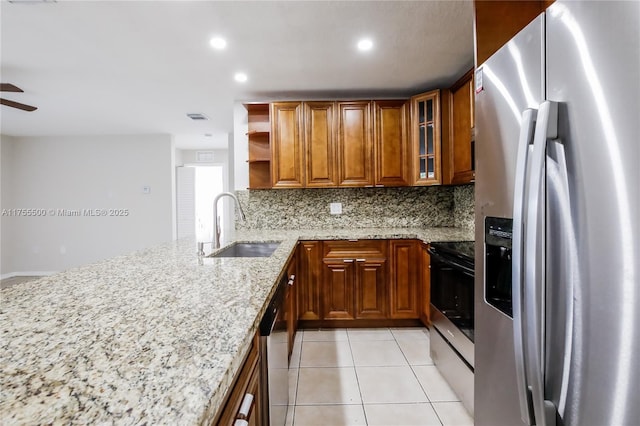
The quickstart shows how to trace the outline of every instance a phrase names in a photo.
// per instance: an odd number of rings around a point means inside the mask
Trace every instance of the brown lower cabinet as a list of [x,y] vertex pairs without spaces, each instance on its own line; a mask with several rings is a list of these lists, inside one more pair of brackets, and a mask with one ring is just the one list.
[[424,325],[431,325],[430,318],[430,257],[428,250],[429,245],[425,243],[421,243],[421,265],[420,269],[421,273],[421,280],[422,292],[420,308],[420,318]]
[[286,267],[286,271],[288,279],[288,285],[285,300],[286,317],[288,341],[288,359],[290,360],[298,324],[297,291],[298,286],[296,281],[298,273],[297,268],[297,257],[295,253]]
[[392,240],[389,242],[390,264],[390,278],[389,283],[390,305],[390,318],[395,319],[418,318],[420,317],[422,286],[420,279],[420,263],[421,259],[420,242],[413,240]]
[[421,319],[423,284],[421,268],[421,241],[408,240],[353,240],[307,241],[301,242],[298,251],[299,270],[297,286],[299,321],[301,327],[332,327],[400,325],[418,324]]
[[[255,426],[262,425],[265,420],[263,416],[262,405],[262,388],[259,349],[259,336],[257,333],[252,342],[251,346],[242,366],[234,379],[233,385],[227,393],[227,397],[222,409],[212,424],[219,426],[231,426],[239,419],[247,421],[250,426]],[[248,406],[248,410],[241,409],[244,401],[248,401],[252,398],[252,403]]]
[[297,282],[298,318],[301,321],[321,320],[321,310],[320,305],[322,261],[322,241],[303,241],[299,243],[297,251],[298,271]]
[[323,246],[323,269],[322,290],[324,304],[322,312],[324,320],[381,319],[386,318],[386,249],[387,243],[383,240],[358,240],[356,241],[324,241]]

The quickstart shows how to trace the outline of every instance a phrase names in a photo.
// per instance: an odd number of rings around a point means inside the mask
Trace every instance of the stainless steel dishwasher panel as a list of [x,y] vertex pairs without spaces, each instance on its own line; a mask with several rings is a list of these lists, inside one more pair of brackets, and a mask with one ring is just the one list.
[[263,402],[264,412],[271,426],[281,426],[285,424],[289,402],[288,379],[288,338],[284,304],[287,287],[287,280],[285,276],[281,281],[260,324],[260,341],[261,363],[264,381],[263,390],[264,397]]

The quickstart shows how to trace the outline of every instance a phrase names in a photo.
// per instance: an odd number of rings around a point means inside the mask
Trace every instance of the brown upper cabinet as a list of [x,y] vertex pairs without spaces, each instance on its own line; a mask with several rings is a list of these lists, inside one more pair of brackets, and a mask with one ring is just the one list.
[[335,102],[304,102],[304,142],[305,164],[305,187],[337,187],[337,176],[335,138]]
[[516,1],[510,0],[474,0],[476,59],[476,66],[480,65],[548,7],[555,0],[537,0],[533,1],[525,0]]
[[382,101],[348,101],[277,102],[271,104],[271,182],[273,188],[308,188],[394,186],[406,186],[410,184],[411,159],[409,148],[409,103],[405,100],[386,100]]
[[[424,132],[424,150],[431,150],[420,157],[412,152],[411,131],[411,102],[403,100],[279,102],[272,103],[266,113],[263,109],[260,118],[270,120],[269,129],[249,137],[249,153],[250,175],[254,175],[253,168],[259,172],[259,179],[250,179],[250,188],[309,188],[399,186],[434,184],[440,182],[439,90],[428,94],[422,105],[431,115],[428,123],[422,123],[429,128]],[[412,176],[414,156],[416,164],[414,168],[429,168],[428,177],[416,180]],[[250,123],[256,120],[249,114]],[[265,176],[271,177],[265,183]]]
[[428,92],[411,97],[412,153],[413,157],[412,180],[413,185],[432,185],[441,183],[440,156],[441,141],[440,136],[440,89]]
[[374,185],[373,170],[370,115],[370,101],[356,101],[354,102],[337,102],[338,120],[337,149],[338,171],[338,185],[344,187],[353,186],[357,187]]
[[473,69],[464,74],[450,89],[443,91],[442,96],[442,184],[463,184],[473,182],[475,178],[474,155],[474,79]]
[[271,104],[271,175],[273,188],[303,188],[303,155],[300,126],[302,114],[302,102],[277,102]]
[[373,102],[374,126],[375,186],[406,186],[410,184],[410,175],[409,171],[411,163],[409,158],[409,104],[406,100],[377,101]]

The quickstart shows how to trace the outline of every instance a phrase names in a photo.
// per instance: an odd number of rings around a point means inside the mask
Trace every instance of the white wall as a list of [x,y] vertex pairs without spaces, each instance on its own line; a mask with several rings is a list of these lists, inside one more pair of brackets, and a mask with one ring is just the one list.
[[[12,181],[12,174],[13,164],[10,160],[13,155],[14,138],[8,136],[0,135],[0,210],[13,205],[13,195],[15,186]],[[13,256],[13,251],[11,250],[10,243],[14,238],[14,228],[6,226],[8,219],[4,214],[0,219],[0,269],[4,271],[4,265],[8,265],[12,262]]]
[[[43,273],[61,270],[140,249],[171,239],[174,231],[173,215],[175,208],[172,191],[174,184],[174,151],[171,135],[128,135],[122,136],[24,137],[2,137],[0,158],[2,163],[2,209],[46,209],[46,216],[31,217],[3,215],[1,224],[2,236],[2,263],[0,271],[1,275]],[[121,209],[129,211],[127,216],[87,217],[82,209]],[[81,216],[62,216],[58,209],[79,210]],[[150,193],[143,194],[143,186],[150,186]]]
[[246,108],[242,103],[236,102],[234,105],[234,120],[233,143],[233,154],[232,156],[234,164],[234,190],[246,190],[249,186],[248,150],[248,138],[246,134],[248,130],[248,113]]

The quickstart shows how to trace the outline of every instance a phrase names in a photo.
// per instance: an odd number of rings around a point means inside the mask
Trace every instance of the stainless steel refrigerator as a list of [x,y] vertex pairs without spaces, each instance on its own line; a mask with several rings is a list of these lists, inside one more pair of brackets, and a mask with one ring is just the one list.
[[476,70],[476,201],[475,358],[475,421],[477,425],[640,425],[640,2],[557,1]]

